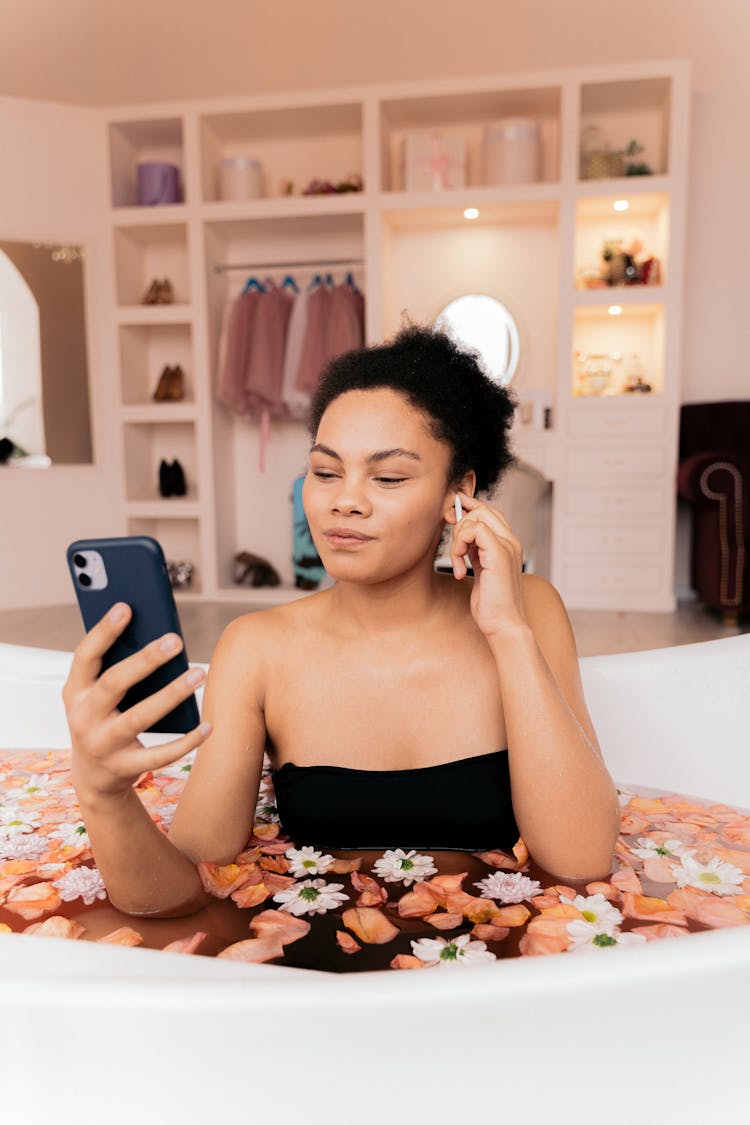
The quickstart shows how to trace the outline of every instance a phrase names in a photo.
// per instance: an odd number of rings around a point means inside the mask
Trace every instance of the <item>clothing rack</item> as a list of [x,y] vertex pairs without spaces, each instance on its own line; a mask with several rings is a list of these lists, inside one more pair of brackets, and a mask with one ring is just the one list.
[[297,268],[312,268],[322,271],[329,267],[356,266],[364,264],[364,258],[343,258],[342,259],[295,261],[256,263],[215,263],[212,270],[216,273],[220,273],[237,270],[255,272],[269,269],[274,270],[281,270]]

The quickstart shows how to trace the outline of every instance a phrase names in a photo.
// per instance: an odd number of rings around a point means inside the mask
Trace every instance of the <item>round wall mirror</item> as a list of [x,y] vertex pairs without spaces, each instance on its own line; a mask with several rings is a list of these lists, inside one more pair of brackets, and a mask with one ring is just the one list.
[[435,322],[435,327],[446,332],[459,342],[477,351],[488,375],[502,384],[510,382],[517,367],[519,355],[519,336],[516,324],[508,309],[498,300],[485,294],[466,294],[450,302],[440,313]]

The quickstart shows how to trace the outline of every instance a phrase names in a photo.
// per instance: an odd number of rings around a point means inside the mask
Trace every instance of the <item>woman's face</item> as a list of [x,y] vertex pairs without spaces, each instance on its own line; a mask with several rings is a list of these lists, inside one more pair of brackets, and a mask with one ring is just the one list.
[[303,486],[303,502],[313,539],[327,572],[335,579],[374,583],[398,576],[428,558],[430,565],[446,518],[453,509],[454,489],[447,487],[451,453],[450,446],[431,435],[426,417],[397,391],[382,389],[349,391],[335,399],[323,413],[310,455],[308,471]]

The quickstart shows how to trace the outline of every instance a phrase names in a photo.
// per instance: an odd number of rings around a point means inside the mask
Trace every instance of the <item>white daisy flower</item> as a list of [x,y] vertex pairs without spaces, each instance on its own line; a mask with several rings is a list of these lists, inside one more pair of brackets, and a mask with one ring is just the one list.
[[574,920],[567,925],[567,929],[573,940],[568,948],[568,952],[591,952],[600,948],[609,948],[619,945],[637,945],[645,943],[647,939],[641,934],[629,933],[609,933],[598,931],[591,925],[580,920]]
[[714,857],[707,863],[701,863],[694,859],[692,854],[684,854],[681,859],[681,866],[675,868],[675,877],[678,887],[691,886],[720,895],[742,894],[744,888],[740,886],[746,877],[741,869],[731,864],[722,862],[718,857]]
[[621,912],[609,903],[602,893],[589,896],[578,895],[573,899],[560,896],[561,903],[574,905],[582,914],[583,918],[574,921],[580,924],[581,920],[591,926],[596,933],[612,934],[615,927],[621,923],[623,919]]
[[47,796],[50,784],[50,776],[47,774],[32,774],[27,778],[26,783],[15,792],[23,796]]
[[56,840],[60,840],[62,846],[78,847],[82,844],[89,845],[89,838],[82,820],[74,824],[61,824],[53,831],[49,833],[49,839]]
[[678,839],[670,839],[663,841],[658,841],[649,837],[639,837],[636,842],[639,846],[631,849],[633,854],[645,859],[656,857],[679,857],[686,853],[690,855],[693,849]]
[[41,814],[26,810],[16,805],[8,804],[0,808],[0,837],[14,836],[33,832],[41,822]]
[[20,833],[3,837],[0,833],[0,861],[13,860],[31,860],[36,859],[48,849],[49,845],[45,837],[37,835],[25,835]]
[[80,897],[86,905],[90,905],[97,899],[105,899],[107,894],[103,879],[98,869],[84,866],[72,869],[58,879],[53,882],[63,901],[72,901]]
[[335,860],[331,854],[324,854],[320,851],[316,851],[312,846],[304,846],[299,849],[291,848],[284,853],[290,864],[289,871],[295,878],[308,875],[324,874]]
[[437,873],[438,869],[434,864],[431,856],[418,854],[415,850],[410,850],[407,854],[402,848],[385,851],[382,857],[377,860],[371,870],[387,882],[401,882],[407,887],[416,882],[420,882]]
[[411,941],[412,953],[429,966],[475,965],[497,960],[495,954],[488,950],[485,942],[472,939],[470,934],[464,934],[449,940],[444,938],[424,938]]
[[309,879],[279,891],[273,896],[273,900],[282,904],[279,908],[296,916],[307,914],[323,914],[330,910],[335,909],[351,897],[342,891],[343,883],[327,883],[322,879]]
[[508,904],[516,904],[530,899],[541,892],[542,887],[540,883],[520,873],[510,873],[497,871],[472,885],[480,889],[482,897],[498,900]]

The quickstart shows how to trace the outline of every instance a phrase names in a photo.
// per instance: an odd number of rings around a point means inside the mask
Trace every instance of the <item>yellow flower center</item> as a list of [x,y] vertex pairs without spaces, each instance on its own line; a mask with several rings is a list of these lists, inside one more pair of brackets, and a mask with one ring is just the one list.
[[702,872],[700,875],[700,879],[702,882],[714,884],[722,882],[720,876],[714,872]]

